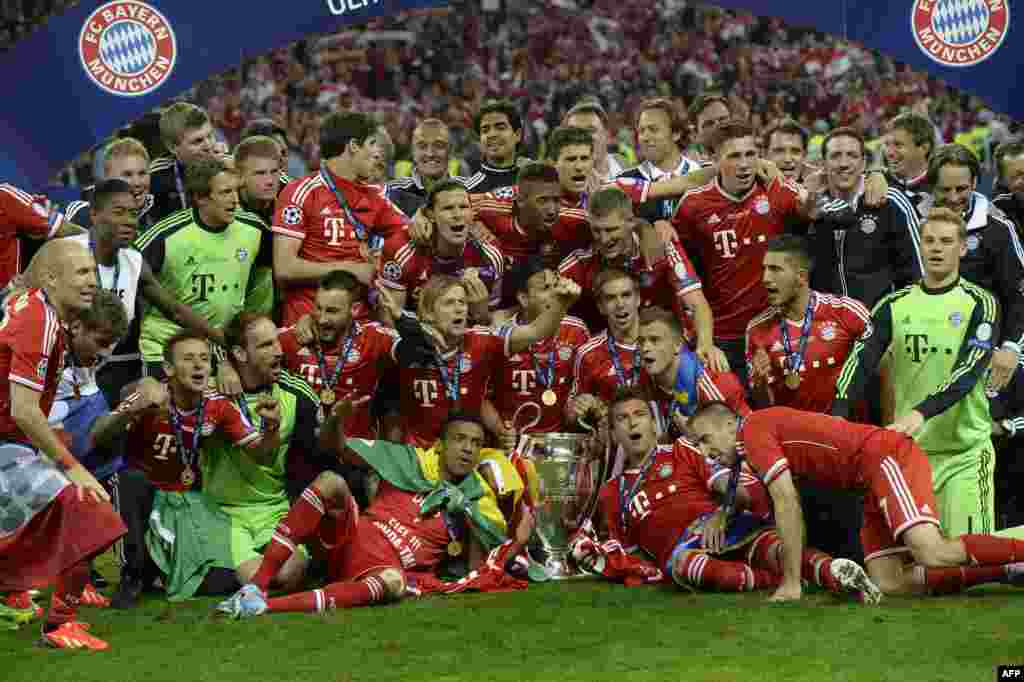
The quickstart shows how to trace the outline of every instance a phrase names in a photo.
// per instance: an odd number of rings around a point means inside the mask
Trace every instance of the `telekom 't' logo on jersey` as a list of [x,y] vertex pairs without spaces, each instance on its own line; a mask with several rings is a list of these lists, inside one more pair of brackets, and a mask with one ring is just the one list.
[[433,407],[439,396],[438,393],[437,381],[432,379],[415,379],[413,387],[413,393],[423,407]]
[[725,258],[735,258],[738,248],[738,242],[736,232],[732,229],[725,229],[723,230],[717,230],[713,232],[713,240],[717,251]]
[[512,377],[512,387],[522,395],[530,395],[536,384],[533,370],[513,370]]
[[78,45],[81,64],[93,82],[104,91],[117,96],[134,97],[149,94],[158,88],[168,79],[174,68],[177,53],[175,34],[166,18],[149,4],[135,0],[125,0],[106,3],[94,11],[84,23],[80,33]]

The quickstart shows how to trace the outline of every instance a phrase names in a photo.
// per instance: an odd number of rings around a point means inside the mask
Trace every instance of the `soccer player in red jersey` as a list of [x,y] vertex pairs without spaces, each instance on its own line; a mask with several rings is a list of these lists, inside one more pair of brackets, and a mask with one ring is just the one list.
[[434,275],[423,289],[418,306],[420,321],[432,328],[437,356],[434,363],[419,367],[404,367],[400,369],[400,412],[405,434],[405,442],[421,447],[431,447],[440,435],[440,426],[448,414],[455,409],[479,413],[490,382],[505,356],[527,351],[532,344],[556,334],[568,308],[579,296],[579,288],[569,280],[559,279],[555,287],[555,294],[534,320],[523,324],[507,327],[497,332],[485,327],[469,325],[465,286],[461,281],[446,275]]
[[688,347],[679,322],[670,311],[657,307],[650,307],[639,311],[639,330],[637,340],[643,370],[640,376],[640,385],[646,388],[654,406],[659,436],[670,440],[685,435],[687,419],[699,405],[714,402],[725,402],[739,414],[746,415],[751,411],[746,402],[744,388],[731,371],[720,372],[701,363],[697,357]]
[[[610,407],[610,432],[615,443],[625,451],[625,471],[602,486],[599,498],[599,511],[609,530],[609,536],[628,551],[637,547],[653,558],[657,565],[680,586],[740,591],[778,587],[783,577],[779,537],[771,526],[771,507],[763,484],[748,472],[741,473],[735,484],[732,510],[724,509],[722,503],[732,483],[724,472],[682,437],[671,444],[658,445],[655,420],[644,390],[633,387],[619,392]],[[834,592],[859,592],[864,601],[877,602],[881,595],[857,564],[845,559],[836,559],[809,547],[797,560],[804,578]],[[712,542],[720,545],[711,550]]]
[[574,424],[584,417],[591,419],[605,416],[607,406],[619,388],[638,383],[642,367],[637,341],[639,333],[639,285],[633,276],[623,270],[607,269],[598,273],[594,280],[593,287],[599,308],[607,321],[607,329],[580,348],[577,355],[571,396],[566,405],[566,418],[569,423]]
[[[557,332],[533,343],[524,351],[504,356],[496,377],[492,412],[486,403],[482,415],[489,430],[496,434],[509,449],[515,446],[515,439],[518,433],[546,433],[562,431],[564,408],[572,385],[573,369],[577,352],[589,339],[587,328],[579,318],[565,315],[560,322]],[[531,323],[538,319],[546,307],[553,304],[557,291],[558,276],[537,257],[520,261],[509,275],[509,286],[515,293],[520,307],[508,324],[513,327]]]
[[[477,471],[486,432],[477,417],[456,413],[442,424],[443,442],[429,451],[382,441],[346,440],[345,461],[376,471],[382,480],[375,499],[365,513],[360,512],[343,478],[332,472],[324,472],[303,491],[275,532],[253,581],[216,608],[234,618],[247,618],[270,612],[317,612],[401,600],[421,574],[435,571],[446,556],[466,555],[471,569],[479,567],[487,547],[503,540],[506,527],[493,492]],[[267,590],[272,579],[301,543],[308,543],[327,558],[328,584],[320,589],[267,599]],[[525,545],[532,527],[527,520],[517,528],[517,540]],[[454,492],[464,504],[449,505]],[[339,403],[338,410],[343,412],[347,404]]]
[[735,122],[719,127],[716,146],[720,175],[712,182],[683,196],[672,221],[682,243],[686,244],[696,261],[714,317],[716,345],[726,353],[731,368],[745,378],[743,342],[747,323],[767,306],[767,295],[761,280],[761,265],[768,240],[784,233],[788,222],[805,219],[813,209],[813,195],[787,182],[775,180],[766,183],[758,177],[758,146],[752,130],[746,123]]
[[[586,210],[579,208],[569,208],[562,205],[558,172],[554,167],[541,163],[527,163],[520,168],[516,185],[485,194],[474,200],[475,218],[494,236],[505,259],[506,268],[511,268],[519,259],[539,255],[553,267],[574,249],[586,247],[590,238]],[[508,292],[502,299],[510,307],[515,305],[514,296]]]
[[[320,129],[320,148],[323,159],[320,171],[290,183],[277,198],[272,229],[274,233],[273,270],[278,283],[284,290],[283,324],[293,324],[304,314],[312,310],[316,284],[321,277],[336,269],[348,270],[365,284],[370,285],[374,270],[371,255],[379,251],[385,240],[406,229],[408,218],[382,195],[381,188],[363,183],[373,172],[376,161],[378,124],[367,113],[339,112],[325,116]],[[368,316],[368,308],[362,296],[356,311],[357,320]]]
[[499,306],[501,294],[501,284],[504,268],[504,259],[497,245],[476,239],[469,233],[474,217],[469,195],[461,181],[447,179],[431,188],[423,214],[433,225],[430,246],[419,244],[404,232],[398,233],[385,242],[376,281],[378,286],[392,289],[402,308],[408,301],[414,309],[420,288],[435,273],[451,275],[464,280],[478,294],[481,284],[486,295],[482,300],[472,300],[470,311],[471,319],[478,324],[490,324],[491,310]]
[[[869,425],[854,424],[835,417],[777,407],[756,411],[743,420],[721,402],[702,407],[690,420],[689,429],[702,453],[729,467],[744,459],[767,486],[774,506],[777,529],[783,545],[784,579],[772,598],[776,601],[798,600],[802,594],[799,559],[803,548],[802,513],[794,479],[840,489],[864,491],[864,522],[861,533],[869,577],[886,593],[951,592],[982,583],[1024,584],[1024,541],[979,534],[964,534],[952,539],[944,536],[937,518],[931,468],[926,454],[905,434]],[[909,571],[906,560],[908,552],[915,565]]]
[[836,381],[855,342],[870,332],[870,314],[860,302],[852,298],[828,295],[811,290],[809,281],[813,263],[805,239],[794,235],[784,235],[769,241],[763,263],[763,285],[768,295],[769,307],[750,321],[746,334],[746,356],[753,397],[759,407],[778,405],[812,412],[829,413],[835,396]]
[[33,195],[4,182],[0,187],[0,260],[0,288],[5,287],[23,268],[22,245],[18,237],[25,236],[35,240],[43,240],[80,234],[84,231],[76,225],[65,222],[64,214],[57,210],[43,197]]
[[63,369],[67,338],[65,327],[73,321],[76,313],[90,308],[96,289],[95,262],[87,249],[74,241],[58,240],[45,243],[33,259],[34,279],[42,286],[5,300],[4,318],[0,326],[0,484],[8,498],[0,512],[0,591],[24,591],[56,583],[43,631],[43,642],[52,647],[106,649],[109,644],[87,632],[88,627],[76,620],[76,609],[89,578],[89,561],[126,533],[124,524],[109,503],[109,496],[98,481],[75,459],[47,421]]
[[[695,330],[695,344],[698,355],[707,364],[720,368],[727,368],[724,355],[713,346],[713,321],[710,307],[703,293],[701,283],[681,244],[675,238],[665,245],[649,226],[637,230],[631,202],[620,189],[612,187],[599,190],[590,197],[589,211],[593,245],[586,249],[575,251],[559,265],[559,274],[576,282],[584,292],[592,292],[576,305],[582,317],[593,330],[604,327],[603,317],[597,309],[593,285],[594,277],[601,268],[616,267],[632,274],[639,280],[641,306],[658,305],[673,311],[683,328]],[[640,246],[655,243],[658,247],[649,253]]]

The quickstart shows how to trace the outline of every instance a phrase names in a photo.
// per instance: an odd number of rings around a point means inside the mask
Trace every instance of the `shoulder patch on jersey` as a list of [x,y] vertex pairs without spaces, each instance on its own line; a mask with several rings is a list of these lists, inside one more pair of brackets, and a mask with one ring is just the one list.
[[48,366],[48,357],[43,357],[37,365],[36,370],[37,376],[41,379],[45,379],[47,374]]
[[302,223],[303,219],[303,211],[299,206],[289,205],[284,208],[282,212],[282,220],[286,226],[294,226]]
[[658,477],[663,480],[669,478],[673,472],[673,468],[672,464],[666,463],[659,468],[658,473]]
[[249,255],[249,250],[243,247],[236,250],[236,257],[239,262],[245,262]]
[[401,266],[396,261],[392,260],[384,264],[382,268],[382,275],[387,279],[394,281],[400,280],[401,276]]
[[993,330],[991,324],[983,322],[977,327],[976,334],[977,339],[983,342],[989,341],[992,337]]
[[499,188],[493,191],[494,198],[510,200],[515,198],[515,190],[511,186]]

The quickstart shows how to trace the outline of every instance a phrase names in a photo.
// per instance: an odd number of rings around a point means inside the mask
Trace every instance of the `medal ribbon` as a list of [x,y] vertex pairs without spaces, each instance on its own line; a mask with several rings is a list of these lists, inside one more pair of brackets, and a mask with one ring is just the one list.
[[632,379],[627,381],[623,367],[616,344],[613,339],[611,333],[608,333],[606,339],[607,345],[612,362],[618,378],[619,384],[623,386],[630,386],[635,384],[639,381],[640,370],[639,347],[635,346],[633,352],[633,364],[631,369]]
[[337,187],[330,172],[325,169],[321,169],[320,174],[326,186],[332,191],[350,224],[354,227],[357,237],[361,241],[368,241],[368,247],[372,250],[378,250],[383,247],[383,238],[378,235],[372,233],[364,223],[355,216],[343,194]]
[[673,389],[672,399],[666,416],[661,416],[661,401],[658,402],[658,409],[656,413],[663,422],[662,427],[664,433],[670,433],[673,427],[672,416],[678,412],[688,417],[693,415],[698,406],[698,394],[697,383],[704,371],[703,364],[684,342],[679,349],[679,364]]
[[450,400],[453,407],[457,404],[459,399],[461,369],[463,354],[461,348],[455,356],[455,365],[451,376],[448,372],[448,363],[442,359],[439,354],[436,358],[436,362],[441,381]]
[[198,445],[204,419],[205,407],[205,399],[201,395],[196,412],[196,420],[192,435],[191,446],[186,448],[184,440],[184,429],[181,415],[171,399],[169,404],[170,420],[174,433],[180,460],[185,468],[191,470],[194,461],[198,454]]
[[[95,272],[97,280],[97,285],[100,289],[104,289],[100,272],[100,266],[95,256],[96,252],[95,247],[95,243],[90,234],[89,245],[90,252],[93,254],[95,265]],[[114,271],[113,284],[110,291],[116,294],[120,275],[120,262],[118,252],[114,252]]]
[[625,480],[626,477],[624,472],[619,478],[619,501],[620,525],[625,532],[628,529],[629,521],[628,509],[637,493],[642,486],[656,458],[658,450],[656,445],[651,452],[647,455],[639,473],[633,484],[627,494]]
[[344,367],[355,340],[360,330],[359,325],[357,321],[353,321],[349,332],[343,344],[343,349],[337,361],[332,377],[329,380],[325,355],[318,344],[316,350],[317,357],[321,378],[324,385],[327,389],[333,390],[338,384]]
[[181,176],[180,163],[176,159],[173,164],[175,179],[175,183],[182,204],[182,208],[185,209],[189,208],[187,197]]
[[788,322],[783,314],[780,318],[780,332],[788,370],[792,373],[798,373],[802,364],[808,341],[813,320],[813,311],[816,298],[813,290],[809,296],[801,329],[799,349],[796,353],[793,352],[788,329]]
[[[246,394],[242,393],[238,399],[238,406],[247,421],[251,424],[255,425],[256,423],[252,417],[247,402]],[[263,421],[261,417],[258,427],[261,433],[263,430]]]
[[537,360],[536,353],[530,351],[530,356],[534,369],[537,382],[543,390],[545,390],[553,387],[555,378],[556,356],[555,348],[558,345],[552,341],[552,349],[549,353],[547,366],[542,372],[542,368]]

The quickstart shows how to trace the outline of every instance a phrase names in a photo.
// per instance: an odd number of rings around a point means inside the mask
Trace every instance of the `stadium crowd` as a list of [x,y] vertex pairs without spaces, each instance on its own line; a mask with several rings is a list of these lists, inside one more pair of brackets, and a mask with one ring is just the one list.
[[[262,74],[173,104],[105,141],[94,153],[95,182],[66,208],[10,185],[0,185],[0,284],[6,288],[0,334],[0,619],[16,625],[41,617],[43,641],[56,648],[107,648],[79,617],[80,606],[132,608],[148,590],[175,600],[223,594],[218,609],[232,618],[361,606],[430,593],[521,589],[547,577],[533,534],[548,500],[527,439],[577,432],[588,457],[608,463],[593,517],[574,529],[570,559],[578,569],[630,585],[666,582],[725,591],[770,590],[772,600],[798,600],[808,584],[875,604],[887,593],[943,594],[986,583],[1024,584],[1024,539],[1015,496],[1021,476],[1014,440],[1024,425],[1024,247],[1024,144],[1007,138],[992,155],[1000,192],[980,192],[987,145],[942,143],[960,124],[932,118],[933,84],[911,73],[869,107],[855,94],[864,70],[892,67],[855,46],[796,63],[783,50],[818,38],[750,17],[689,6],[594,2],[572,32],[544,33],[578,6],[552,5],[539,23],[530,4],[489,14],[472,12],[421,13],[396,26],[384,21],[355,37],[311,41],[243,65]],[[793,66],[823,70],[848,87],[788,95],[763,85]],[[90,561],[116,546],[121,572],[111,600]],[[451,79],[439,78],[453,48],[477,60],[476,78]],[[672,19],[691,28],[652,42],[639,31]],[[413,34],[407,48],[385,46],[398,26]],[[30,591],[54,586],[45,618]],[[408,173],[395,170],[394,147],[408,145]],[[813,164],[810,125],[827,120]],[[882,140],[876,160],[865,131]],[[42,243],[30,260],[23,239]]]

